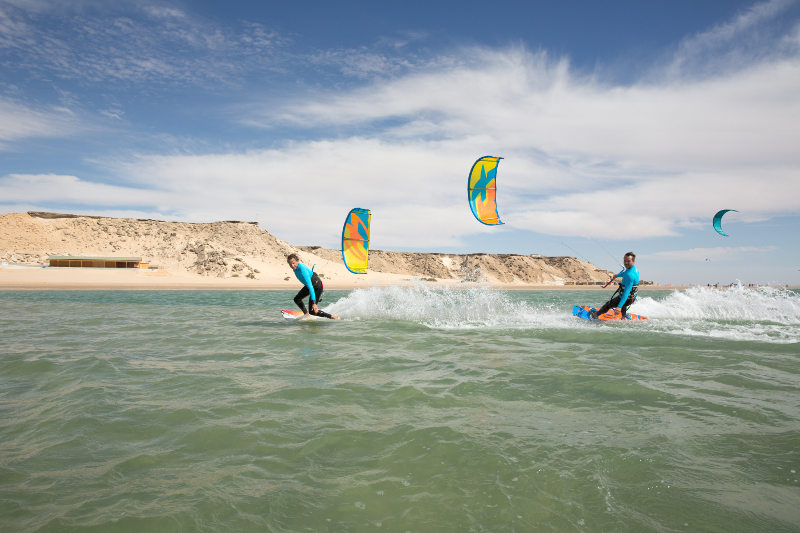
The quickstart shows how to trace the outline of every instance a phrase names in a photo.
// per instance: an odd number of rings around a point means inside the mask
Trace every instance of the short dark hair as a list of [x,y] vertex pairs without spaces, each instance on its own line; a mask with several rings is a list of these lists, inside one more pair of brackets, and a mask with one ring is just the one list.
[[296,253],[292,253],[288,255],[286,259],[288,264],[289,260],[294,259],[299,262],[299,258]]
[[635,262],[636,255],[632,252],[627,252],[624,257],[630,256],[634,261]]

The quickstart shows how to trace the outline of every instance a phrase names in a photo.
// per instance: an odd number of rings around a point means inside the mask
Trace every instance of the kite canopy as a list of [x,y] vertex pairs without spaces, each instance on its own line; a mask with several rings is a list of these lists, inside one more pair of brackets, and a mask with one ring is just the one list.
[[504,224],[500,221],[496,201],[496,178],[499,161],[503,157],[483,156],[474,163],[470,171],[468,179],[468,199],[472,212],[477,220],[487,225],[493,225]]
[[342,232],[342,253],[344,264],[349,271],[356,274],[365,274],[368,266],[368,257],[370,230],[371,211],[369,209],[357,208],[353,208],[348,214],[345,220]]
[[725,236],[729,236],[721,229],[721,222],[722,218],[727,212],[731,211],[738,212],[737,210],[729,209],[724,209],[719,211],[714,215],[713,220],[713,227],[720,235]]

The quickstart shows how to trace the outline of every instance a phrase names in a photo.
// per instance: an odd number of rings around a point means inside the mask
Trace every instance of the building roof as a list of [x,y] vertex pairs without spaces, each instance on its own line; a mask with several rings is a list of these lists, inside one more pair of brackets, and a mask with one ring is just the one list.
[[48,260],[80,260],[103,261],[116,261],[139,262],[143,261],[141,257],[107,257],[85,256],[48,256]]

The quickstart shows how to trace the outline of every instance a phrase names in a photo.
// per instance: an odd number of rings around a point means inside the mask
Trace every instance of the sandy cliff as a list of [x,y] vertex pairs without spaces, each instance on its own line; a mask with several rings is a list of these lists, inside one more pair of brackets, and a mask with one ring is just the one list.
[[503,286],[552,285],[606,281],[607,273],[591,264],[571,257],[549,257],[506,254],[451,254],[396,252],[374,250],[370,251],[370,272],[365,276],[354,276],[345,269],[339,251],[315,247],[297,247],[277,238],[254,223],[233,221],[206,223],[193,223],[69,215],[30,212],[0,215],[0,260],[13,264],[42,264],[52,255],[95,256],[137,256],[162,271],[198,279],[246,279],[283,284],[297,285],[285,261],[286,254],[297,252],[304,262],[317,265],[315,270],[322,275],[327,285],[334,286],[338,283],[372,283],[415,278],[448,282],[477,282]]

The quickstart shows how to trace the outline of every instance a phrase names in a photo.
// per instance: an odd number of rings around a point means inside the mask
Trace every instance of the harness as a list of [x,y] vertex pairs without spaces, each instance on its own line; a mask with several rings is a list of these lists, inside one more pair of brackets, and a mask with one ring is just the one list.
[[[639,286],[638,284],[634,284],[631,288],[628,298],[631,302],[631,305],[636,299]],[[621,296],[623,289],[623,285],[619,284],[617,290],[612,294],[612,298],[618,294]],[[625,302],[620,302],[621,306],[625,304]]]

